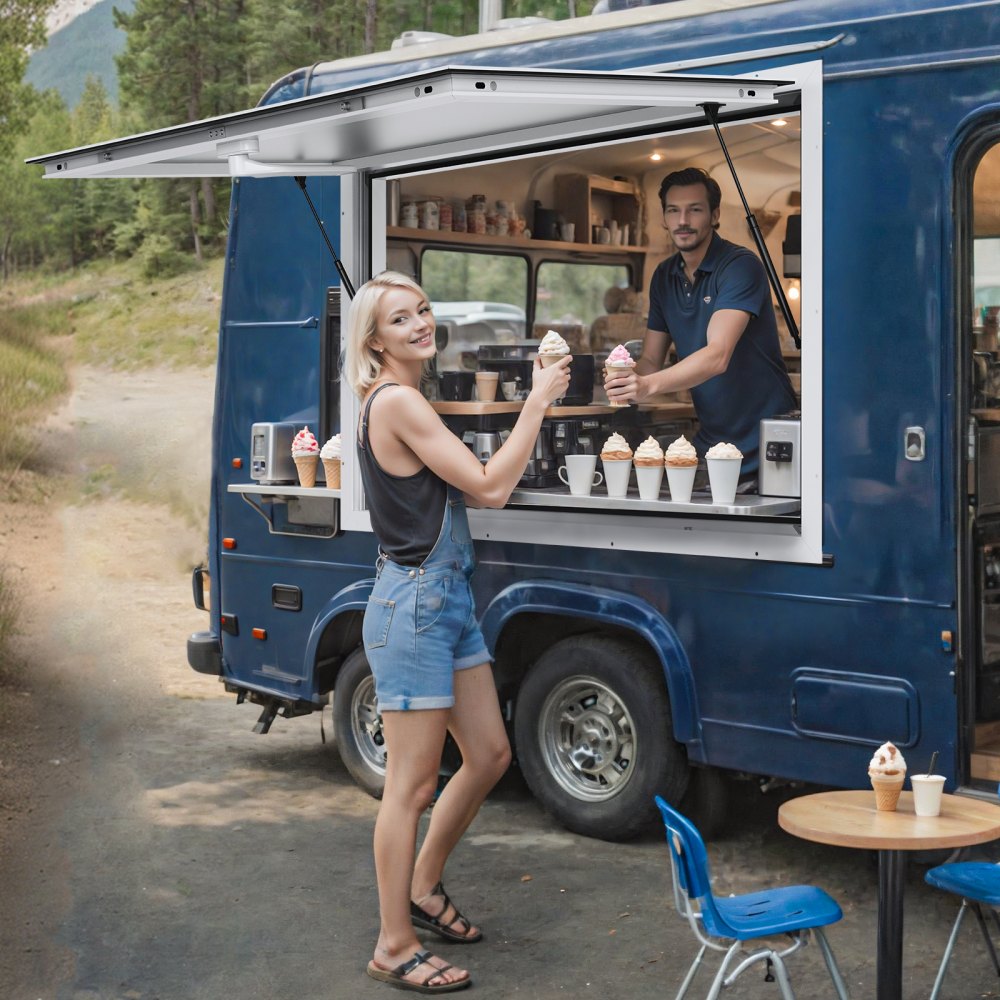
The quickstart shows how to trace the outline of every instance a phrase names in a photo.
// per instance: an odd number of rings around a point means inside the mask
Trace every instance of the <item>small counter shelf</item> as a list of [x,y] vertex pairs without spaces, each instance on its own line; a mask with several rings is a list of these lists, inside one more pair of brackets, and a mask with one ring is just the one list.
[[239,494],[267,523],[270,534],[302,535],[329,538],[339,534],[340,489],[329,489],[324,486],[306,487],[290,484],[264,484],[256,482],[231,484],[227,488],[227,492]]
[[756,495],[737,495],[732,504],[714,504],[709,492],[695,492],[688,504],[671,501],[665,487],[660,499],[649,501],[640,499],[636,488],[631,488],[626,498],[609,498],[603,485],[595,487],[591,496],[573,496],[565,486],[545,489],[516,489],[511,495],[507,506],[519,509],[545,507],[550,508],[611,511],[624,514],[636,513],[666,515],[670,514],[763,519],[784,518],[800,513],[801,502],[799,498],[763,497]]
[[[443,416],[465,415],[472,416],[519,413],[523,406],[523,401],[505,401],[489,402],[467,401],[433,401],[431,405],[437,413]],[[607,404],[593,403],[587,405],[577,406],[554,406],[546,409],[544,417],[556,419],[581,416],[604,416],[627,411],[631,407],[613,407]],[[641,412],[653,412],[664,417],[693,418],[696,414],[692,403],[679,402],[650,402],[637,404],[634,408]]]

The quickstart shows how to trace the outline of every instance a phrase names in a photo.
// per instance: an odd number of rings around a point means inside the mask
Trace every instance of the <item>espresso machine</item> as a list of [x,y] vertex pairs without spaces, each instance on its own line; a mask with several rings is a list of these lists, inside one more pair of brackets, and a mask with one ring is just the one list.
[[545,420],[541,427],[524,474],[518,484],[518,488],[548,488],[559,484],[557,460],[553,449],[552,428],[551,422]]
[[556,456],[570,454],[598,454],[602,441],[602,424],[598,419],[589,417],[557,419],[550,422],[552,438],[552,449]]

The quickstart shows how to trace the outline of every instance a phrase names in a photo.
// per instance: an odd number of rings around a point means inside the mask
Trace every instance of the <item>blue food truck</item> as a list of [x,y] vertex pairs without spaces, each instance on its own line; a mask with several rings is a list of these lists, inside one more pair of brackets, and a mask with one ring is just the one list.
[[[209,609],[208,629],[188,639],[189,663],[261,710],[257,728],[333,706],[336,745],[356,781],[377,796],[384,771],[380,718],[360,633],[377,550],[351,445],[359,404],[338,378],[342,324],[353,285],[390,266],[422,281],[438,308],[438,370],[428,372],[426,395],[457,434],[487,460],[518,413],[538,338],[554,328],[572,345],[575,376],[570,395],[550,411],[521,484],[504,509],[469,512],[480,562],[473,584],[519,766],[537,799],[570,830],[613,840],[633,835],[652,814],[654,793],[722,808],[722,771],[863,788],[872,748],[892,739],[919,771],[935,750],[949,789],[985,795],[1000,775],[1000,3],[950,0],[693,0],[417,43],[288,73],[249,111],[36,158],[50,177],[231,177],[232,199],[218,356],[207,564],[194,572],[195,603]],[[701,165],[722,185],[721,235],[756,249],[773,261],[774,308],[799,408],[762,420],[758,490],[720,505],[705,491],[680,504],[664,486],[658,498],[570,495],[557,477],[562,455],[598,452],[609,433],[667,443],[698,426],[685,394],[617,410],[603,404],[599,362],[619,342],[634,350],[645,330],[644,300],[653,268],[670,254],[656,190],[670,169]],[[287,448],[300,427],[345,439],[340,485],[298,486]],[[469,398],[475,370],[498,371],[501,390],[495,403]]]

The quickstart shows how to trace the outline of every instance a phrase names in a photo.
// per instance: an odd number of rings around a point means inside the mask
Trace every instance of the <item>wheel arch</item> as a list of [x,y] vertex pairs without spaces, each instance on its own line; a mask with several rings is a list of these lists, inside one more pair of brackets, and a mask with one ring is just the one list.
[[[531,649],[531,662],[547,648],[568,635],[589,631],[584,622],[602,626],[603,630],[640,641],[652,651],[662,669],[673,716],[674,738],[687,746],[689,759],[702,760],[700,726],[695,689],[690,664],[683,646],[673,627],[657,609],[639,597],[611,589],[552,581],[523,581],[511,585],[496,595],[482,615],[481,625],[488,648],[496,654]],[[515,688],[527,668],[528,656],[498,655],[496,668],[500,687]],[[539,618],[547,619],[545,628],[539,629]]]
[[323,607],[313,622],[304,653],[305,664],[312,667],[313,684],[317,694],[324,694],[333,690],[340,667],[347,656],[362,643],[361,632],[364,611],[375,582],[372,578],[355,582],[333,595]]

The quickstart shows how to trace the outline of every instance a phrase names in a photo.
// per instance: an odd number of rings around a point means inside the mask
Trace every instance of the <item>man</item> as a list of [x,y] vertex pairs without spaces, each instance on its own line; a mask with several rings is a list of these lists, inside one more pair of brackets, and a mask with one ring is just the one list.
[[[728,440],[744,453],[741,476],[744,483],[757,478],[760,419],[798,408],[782,357],[767,277],[759,258],[752,252],[717,235],[721,198],[720,186],[704,170],[692,167],[670,173],[662,182],[659,193],[666,227],[678,251],[655,269],[650,285],[650,308],[642,354],[634,370],[604,381],[610,399],[642,401],[653,395],[690,389],[700,427],[694,441],[700,457],[715,443]],[[678,362],[663,368],[671,343],[676,347]]]

